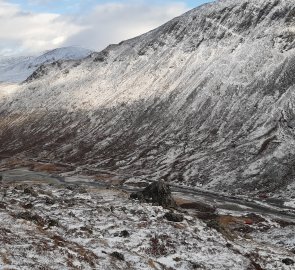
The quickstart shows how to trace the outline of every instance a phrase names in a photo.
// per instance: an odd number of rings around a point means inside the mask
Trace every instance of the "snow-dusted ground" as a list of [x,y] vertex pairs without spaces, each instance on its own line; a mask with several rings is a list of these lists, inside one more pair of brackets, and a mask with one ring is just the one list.
[[287,206],[295,209],[295,200],[291,200],[287,202],[284,204]]
[[[1,184],[0,195],[0,240],[1,244],[0,253],[0,268],[29,270],[34,269],[142,269],[172,269],[242,270],[246,269],[291,270],[293,266],[287,266],[282,260],[288,258],[295,261],[294,250],[294,242],[290,241],[290,236],[294,228],[290,225],[280,229],[278,223],[272,223],[274,229],[265,229],[270,223],[266,221],[252,226],[256,234],[240,231],[221,222],[213,228],[200,220],[191,212],[185,214],[185,220],[179,223],[169,222],[162,216],[168,211],[161,207],[130,200],[128,194],[119,190],[105,189],[99,189],[73,185],[69,186],[24,182]],[[112,252],[118,252],[125,257],[118,259]],[[243,227],[243,222],[239,221],[232,225]],[[266,237],[266,233],[270,233],[274,238]],[[271,232],[278,229],[276,233]]]
[[[223,0],[191,11],[144,35],[112,46],[81,61],[62,61],[39,67],[25,83],[15,88],[9,84],[0,100],[0,157],[27,157],[65,163],[78,172],[87,166],[88,170],[115,173],[117,182],[129,179],[131,183],[162,178],[175,183],[212,189],[225,194],[254,194],[263,198],[275,194],[292,207],[294,196],[295,163],[294,80],[295,63],[294,52],[294,0]],[[40,174],[27,184],[22,177],[18,183],[0,183],[0,269],[164,269],[249,270],[294,270],[294,222],[256,215],[243,216],[236,208],[231,212],[223,210],[216,216],[187,211],[183,222],[173,224],[162,217],[169,210],[129,200],[128,194],[119,190],[60,185],[50,178],[46,184],[40,182],[47,177]],[[67,174],[68,180],[76,184],[80,178],[74,174]],[[55,170],[56,164],[46,164],[46,170]],[[103,181],[109,181],[110,175],[105,173]],[[19,162],[11,159],[8,163],[13,166]]]

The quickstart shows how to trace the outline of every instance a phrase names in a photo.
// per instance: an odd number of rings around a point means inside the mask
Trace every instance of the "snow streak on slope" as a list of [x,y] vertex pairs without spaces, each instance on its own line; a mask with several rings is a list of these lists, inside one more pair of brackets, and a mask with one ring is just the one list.
[[90,55],[92,52],[86,49],[81,48],[77,47],[66,47],[64,48],[59,48],[42,54],[38,56],[30,56],[10,57],[6,57],[0,58],[0,81],[7,82],[13,82],[15,83],[24,81],[27,78],[39,67],[44,64],[46,64],[61,60],[77,60],[82,59]]
[[41,67],[22,85],[20,93],[7,98],[1,106],[1,130],[2,154],[8,155],[20,153],[83,164],[87,164],[129,175],[138,175],[152,179],[163,177],[168,180],[211,188],[243,192],[256,189],[271,192],[286,188],[295,179],[294,88],[295,56],[294,52],[295,22],[295,3],[291,0],[225,0],[206,5],[193,10],[142,36],[110,46],[103,51],[81,61],[61,62]]
[[6,96],[11,95],[17,91],[18,87],[19,86],[15,84],[5,83],[1,83],[0,81],[0,98],[2,98]]

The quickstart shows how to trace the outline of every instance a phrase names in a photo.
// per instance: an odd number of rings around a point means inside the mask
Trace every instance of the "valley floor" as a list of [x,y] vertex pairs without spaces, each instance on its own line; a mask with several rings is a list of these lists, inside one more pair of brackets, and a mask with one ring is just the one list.
[[[217,208],[215,214],[210,205],[195,201],[178,193],[174,193],[180,207],[174,212],[184,214],[184,222],[170,222],[163,216],[171,210],[129,199],[129,191],[124,190],[118,179],[109,179],[105,176],[95,176],[95,186],[88,175],[72,175],[51,164],[32,164],[10,161],[1,163],[0,173],[3,177],[0,189],[0,269],[143,269],[216,269],[220,270],[281,269],[294,270],[295,252],[295,241],[294,237],[295,221],[292,215],[278,216],[260,213],[253,213],[253,209],[242,206],[233,209],[229,207]],[[110,182],[114,185],[108,187],[104,184]]]

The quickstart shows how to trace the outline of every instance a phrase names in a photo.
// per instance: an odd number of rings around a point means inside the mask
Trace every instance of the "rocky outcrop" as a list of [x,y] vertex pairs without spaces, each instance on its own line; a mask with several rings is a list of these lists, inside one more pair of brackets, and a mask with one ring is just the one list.
[[164,182],[163,180],[159,180],[158,182],[154,182],[147,187],[142,191],[133,193],[130,196],[131,199],[137,199],[143,202],[152,203],[161,206],[169,208],[174,208],[177,206],[175,200],[173,199],[169,185]]
[[112,257],[118,259],[116,260],[124,261],[125,259],[123,254],[115,251],[116,252],[113,252],[109,255]]

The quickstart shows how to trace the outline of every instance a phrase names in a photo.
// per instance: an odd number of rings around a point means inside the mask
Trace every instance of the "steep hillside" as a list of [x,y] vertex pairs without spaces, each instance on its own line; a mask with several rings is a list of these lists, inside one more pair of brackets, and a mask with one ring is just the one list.
[[58,160],[82,165],[89,164],[93,167],[115,171],[121,174],[152,179],[163,177],[168,180],[193,186],[201,185],[206,188],[244,193],[250,191],[276,192],[294,190],[295,162],[294,118],[295,46],[295,2],[291,0],[223,0],[193,10],[142,36],[113,45],[81,61],[59,62],[40,67],[20,88],[16,94],[3,100],[1,106],[0,138],[2,155],[22,154],[26,156]]
[[37,68],[44,64],[48,64],[56,61],[65,60],[77,60],[82,59],[90,55],[92,52],[89,50],[77,47],[64,47],[48,51],[40,55],[32,56],[6,57],[0,58],[0,81],[4,82],[17,83],[21,82],[28,78]]

